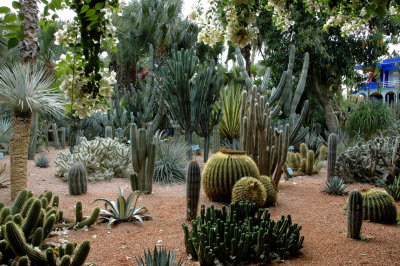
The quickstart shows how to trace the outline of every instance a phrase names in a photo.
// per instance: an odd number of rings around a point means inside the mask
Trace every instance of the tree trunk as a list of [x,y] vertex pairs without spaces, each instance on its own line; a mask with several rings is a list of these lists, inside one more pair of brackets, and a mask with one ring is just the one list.
[[39,45],[37,41],[37,37],[39,17],[38,18],[39,11],[38,7],[37,0],[20,0],[21,8],[21,13],[23,16],[23,32],[25,37],[19,42],[18,47],[21,52],[21,56],[25,62],[35,62],[40,53],[40,49]]
[[187,153],[187,158],[190,162],[192,159],[192,132],[190,131],[185,131],[185,139],[190,148]]
[[34,160],[36,152],[37,141],[38,129],[38,113],[36,110],[33,115],[32,125],[31,132],[30,142],[28,154],[28,160]]
[[209,135],[205,137],[204,140],[204,163],[206,163],[208,159],[209,151],[210,141],[210,137]]
[[28,152],[30,136],[30,130],[32,119],[32,113],[28,113],[20,114],[16,113],[13,117],[12,126],[12,134],[10,140],[10,146],[11,150],[10,157],[10,172],[11,194],[11,199],[15,199],[19,192],[27,187],[27,166]]
[[241,53],[245,61],[246,65],[246,70],[250,78],[251,76],[250,68],[251,64],[251,46],[250,44],[240,49],[241,51]]
[[318,79],[317,71],[316,71],[314,65],[312,68],[313,72],[312,81],[312,87],[317,96],[318,99],[321,104],[323,109],[327,127],[329,132],[335,132],[338,128],[339,127],[337,118],[334,112],[334,108],[329,99],[326,95],[321,92],[321,90]]
[[124,91],[123,90],[122,88],[126,88],[129,92],[131,88],[130,85],[131,83],[136,89],[137,83],[137,67],[135,62],[132,62],[132,64],[124,64],[120,62],[117,61],[119,60],[113,60],[110,64],[110,69],[116,72],[116,78],[118,86],[120,91]]

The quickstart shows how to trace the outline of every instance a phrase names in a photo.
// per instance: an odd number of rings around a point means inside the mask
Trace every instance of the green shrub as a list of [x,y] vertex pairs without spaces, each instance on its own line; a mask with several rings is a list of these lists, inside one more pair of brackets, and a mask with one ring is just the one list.
[[166,141],[160,142],[158,148],[157,146],[157,151],[154,175],[154,182],[170,183],[185,182],[186,178],[186,174],[188,163],[186,159],[186,155],[190,147],[184,140],[180,139],[171,139]]
[[369,139],[380,130],[384,130],[388,128],[395,120],[395,114],[392,108],[389,107],[380,101],[374,100],[369,101],[360,103],[356,109],[352,112],[345,125],[345,128],[353,135],[359,134],[368,139]]

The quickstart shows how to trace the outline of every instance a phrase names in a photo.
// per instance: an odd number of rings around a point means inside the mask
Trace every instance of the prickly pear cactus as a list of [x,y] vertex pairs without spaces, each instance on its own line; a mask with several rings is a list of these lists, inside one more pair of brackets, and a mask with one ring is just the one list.
[[114,177],[125,177],[125,171],[130,163],[130,148],[124,144],[120,143],[117,139],[103,138],[98,137],[91,141],[87,141],[85,137],[81,137],[79,145],[75,146],[73,153],[68,150],[58,153],[57,157],[54,162],[58,169],[56,176],[63,178],[66,182],[66,174],[73,165],[82,164],[86,169],[89,181],[104,180],[108,180]]

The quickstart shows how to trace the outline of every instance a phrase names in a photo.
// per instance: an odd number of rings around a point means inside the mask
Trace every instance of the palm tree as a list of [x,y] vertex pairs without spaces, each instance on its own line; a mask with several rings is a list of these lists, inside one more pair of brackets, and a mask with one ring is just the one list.
[[32,113],[39,110],[60,114],[63,109],[64,101],[61,95],[57,93],[54,89],[50,88],[54,81],[53,76],[47,74],[46,69],[29,63],[15,63],[11,64],[6,64],[0,67],[0,104],[13,112],[12,123],[12,133],[10,141],[11,152],[11,156],[10,160],[11,164],[11,175],[10,179],[11,183],[11,198],[14,199],[22,189],[27,188],[27,167],[28,149],[32,117]]
[[37,0],[23,0],[25,1],[20,0],[21,6],[21,13],[23,17],[23,32],[25,36],[19,43],[18,47],[21,52],[21,56],[25,62],[35,62],[40,52],[40,48],[37,39],[39,16],[38,17],[39,12]]

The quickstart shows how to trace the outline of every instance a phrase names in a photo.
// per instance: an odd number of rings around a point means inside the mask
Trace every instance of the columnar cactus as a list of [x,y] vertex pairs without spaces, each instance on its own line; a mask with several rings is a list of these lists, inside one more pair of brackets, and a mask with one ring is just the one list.
[[363,202],[364,214],[363,216],[364,220],[368,220],[374,222],[392,224],[396,223],[397,209],[395,203],[393,199],[390,195],[383,191],[375,189],[371,189],[362,193],[363,198]]
[[324,161],[326,160],[327,152],[327,147],[324,145],[323,144],[320,148],[318,159],[318,161]]
[[328,146],[327,165],[327,178],[328,180],[334,176],[335,176],[336,155],[337,145],[337,136],[335,133],[331,133],[329,136],[328,141]]
[[212,156],[204,167],[202,175],[202,185],[207,197],[213,201],[226,202],[230,202],[232,189],[237,180],[245,176],[251,176],[256,178],[260,178],[260,173],[254,161],[248,156],[247,156],[245,151],[221,149],[220,151]]
[[85,194],[87,191],[87,173],[85,167],[82,165],[73,165],[69,171],[68,176],[68,183],[69,191],[71,195],[78,195]]
[[348,210],[347,231],[348,237],[350,237],[354,239],[360,239],[360,233],[362,224],[363,214],[363,201],[361,193],[358,191],[352,191],[349,196],[348,206]]
[[187,179],[187,191],[186,195],[187,207],[186,217],[188,221],[190,221],[196,218],[200,192],[200,187],[201,177],[200,168],[199,164],[195,161],[191,161],[188,168],[187,176],[186,181]]
[[266,194],[266,190],[262,183],[259,179],[251,177],[244,177],[236,182],[232,190],[232,201],[247,201],[255,203],[257,207],[262,208],[265,204],[267,196]]
[[112,127],[110,126],[106,126],[105,131],[105,138],[110,138],[114,137],[111,135],[113,135],[112,131]]
[[61,148],[64,149],[66,148],[66,128],[64,127],[62,127],[60,128],[61,132]]
[[307,158],[307,154],[308,150],[307,145],[304,143],[303,142],[300,146],[300,154],[302,159],[305,158]]
[[[146,193],[150,194],[152,191],[152,184],[155,166],[156,150],[156,146],[153,140],[153,136],[152,125],[150,124],[148,129],[142,128],[138,129],[137,125],[133,123],[130,128],[131,152],[131,159],[134,172],[135,172],[131,178],[138,179],[138,189]],[[132,185],[134,182],[131,182]]]
[[313,175],[314,169],[314,163],[315,165],[314,156],[314,151],[312,150],[308,150],[307,154],[306,163],[306,172],[304,172],[308,175]]
[[53,137],[54,145],[56,149],[60,149],[60,145],[58,133],[58,128],[56,123],[53,123],[52,125]]
[[215,125],[213,130],[212,137],[212,148],[213,154],[219,152],[220,148],[220,141],[219,124]]

